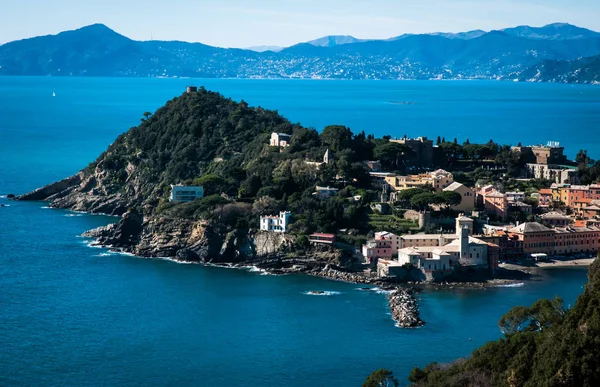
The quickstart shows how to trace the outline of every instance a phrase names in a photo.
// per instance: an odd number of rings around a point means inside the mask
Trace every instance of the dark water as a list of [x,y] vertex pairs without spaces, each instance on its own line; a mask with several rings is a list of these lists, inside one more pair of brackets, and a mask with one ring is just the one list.
[[[43,203],[16,203],[0,198],[0,221],[0,385],[113,385],[344,386],[359,385],[372,370],[386,366],[404,380],[412,367],[434,361],[445,362],[468,354],[476,347],[501,335],[495,323],[512,306],[530,304],[538,298],[559,295],[571,304],[581,291],[586,275],[585,269],[558,269],[545,271],[544,277],[519,287],[472,291],[422,292],[419,300],[426,327],[414,330],[397,329],[389,317],[385,296],[373,291],[359,291],[356,286],[303,276],[264,276],[257,272],[210,268],[120,255],[87,246],[87,241],[78,237],[83,231],[116,220],[112,218],[45,209]],[[145,110],[151,111],[182,90],[187,83],[203,84],[232,96],[281,111],[294,120],[318,127],[328,123],[343,123],[380,134],[405,127],[408,135],[429,131],[450,137],[457,127],[469,128],[471,140],[489,137],[476,129],[482,125],[503,126],[494,118],[501,114],[508,129],[494,133],[494,138],[537,135],[525,129],[553,124],[541,133],[555,140],[586,143],[589,149],[598,148],[596,136],[580,138],[597,130],[600,88],[479,82],[350,82],[118,79],[0,78],[0,194],[23,192],[74,173],[96,157],[118,134],[135,124]],[[558,137],[561,123],[571,120],[571,136]],[[410,99],[423,102],[415,105],[390,105],[385,101]],[[310,289],[331,291],[329,296],[305,295]],[[434,115],[434,106],[448,107]],[[572,136],[574,128],[581,130],[582,136]]]

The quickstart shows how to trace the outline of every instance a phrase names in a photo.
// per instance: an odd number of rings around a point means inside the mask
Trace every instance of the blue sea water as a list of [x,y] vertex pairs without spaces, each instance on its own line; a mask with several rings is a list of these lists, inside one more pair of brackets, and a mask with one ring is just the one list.
[[[0,385],[78,385],[279,386],[360,385],[369,372],[386,366],[404,381],[411,368],[434,361],[447,362],[466,355],[485,342],[501,337],[496,321],[514,305],[527,305],[541,297],[561,296],[572,305],[587,277],[584,268],[547,270],[543,277],[518,287],[471,291],[422,292],[418,297],[426,327],[406,331],[394,327],[383,293],[357,290],[357,286],[298,275],[268,276],[255,272],[177,264],[169,261],[141,259],[86,246],[90,241],[78,237],[82,232],[117,219],[44,208],[44,203],[11,202],[0,198],[0,227]],[[0,194],[21,193],[75,173],[101,153],[116,136],[136,124],[144,111],[153,111],[190,83],[220,91],[228,96],[279,111],[291,119],[318,128],[335,122],[376,134],[442,136],[477,141],[524,142],[561,141],[572,155],[580,148],[588,148],[592,157],[599,158],[600,87],[488,82],[374,82],[63,78],[0,77]],[[305,294],[311,290],[331,291],[327,297]],[[396,105],[390,101],[412,101],[412,105]]]

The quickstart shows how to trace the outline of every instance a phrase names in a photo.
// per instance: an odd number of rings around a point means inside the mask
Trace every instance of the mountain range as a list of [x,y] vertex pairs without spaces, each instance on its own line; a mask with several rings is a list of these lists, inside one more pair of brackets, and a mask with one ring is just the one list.
[[[383,40],[365,40],[347,36],[329,36],[284,48],[264,46],[248,49],[220,48],[202,44],[177,41],[136,41],[119,34],[101,23],[62,33],[10,42],[0,46],[0,75],[31,75],[164,77],[299,78],[328,79],[501,79],[590,83],[598,81],[598,59],[586,59],[600,55],[600,33],[565,23],[556,23],[540,27],[521,26],[488,32],[479,30],[456,33],[407,34]],[[585,77],[578,69],[579,65],[586,66]]]

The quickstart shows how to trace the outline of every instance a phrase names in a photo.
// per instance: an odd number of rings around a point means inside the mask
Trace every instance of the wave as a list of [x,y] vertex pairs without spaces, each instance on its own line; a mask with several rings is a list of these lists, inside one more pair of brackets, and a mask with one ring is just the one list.
[[7,195],[0,195],[0,199],[6,199],[7,197]]
[[66,214],[63,216],[68,217],[78,217],[83,216],[83,214],[75,213],[73,214]]
[[356,290],[361,291],[373,292],[379,294],[389,294],[393,292],[394,292],[394,290],[390,290],[382,289],[378,287],[359,287],[361,288],[356,288]]
[[106,253],[101,253],[94,256],[99,257],[104,257],[111,256],[115,255],[115,253],[109,252],[104,252]]
[[308,291],[301,293],[305,295],[320,296],[330,296],[339,295],[343,293],[336,291]]
[[52,207],[46,206],[42,206],[41,209],[54,209]]
[[525,283],[521,282],[520,283],[506,284],[501,284],[496,286],[496,287],[513,288],[524,287],[525,285]]

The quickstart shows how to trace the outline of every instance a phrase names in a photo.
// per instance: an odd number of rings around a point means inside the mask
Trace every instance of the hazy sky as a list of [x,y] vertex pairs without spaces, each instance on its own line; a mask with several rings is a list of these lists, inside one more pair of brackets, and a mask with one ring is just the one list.
[[120,33],[136,40],[149,40],[152,33],[153,39],[191,41],[225,47],[246,47],[256,45],[289,45],[327,35],[351,35],[361,38],[386,38],[406,33],[441,32],[455,32],[476,29],[489,30],[524,24],[539,26],[554,22],[567,22],[591,29],[600,30],[600,0],[253,0],[34,0],[0,0],[0,43],[39,35],[52,34],[94,23],[103,23]]

